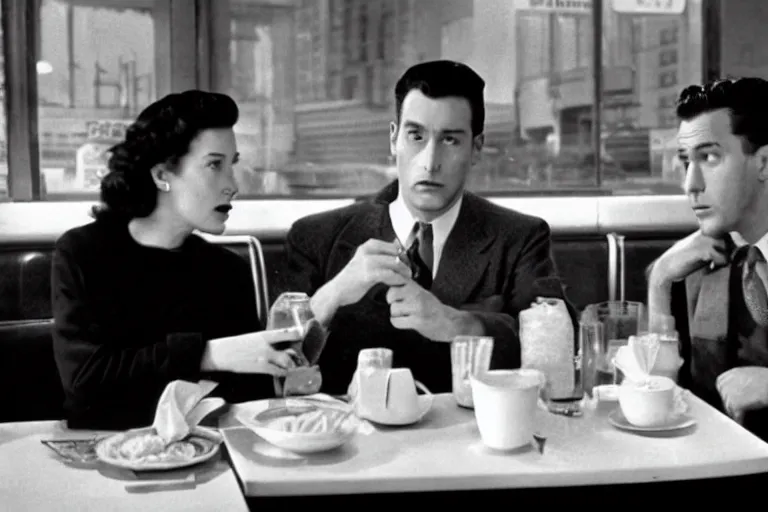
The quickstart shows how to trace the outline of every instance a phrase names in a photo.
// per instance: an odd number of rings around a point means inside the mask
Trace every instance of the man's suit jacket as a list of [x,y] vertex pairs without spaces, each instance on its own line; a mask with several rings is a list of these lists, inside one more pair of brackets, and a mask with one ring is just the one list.
[[[734,318],[734,305],[741,291],[740,273],[733,271],[731,264],[714,269],[702,268],[692,273],[683,281],[673,284],[671,305],[681,343],[681,354],[684,360],[679,376],[679,384],[720,410],[724,411],[722,400],[716,388],[716,380],[719,375],[735,367],[749,365],[768,366],[766,348],[756,351],[743,347],[737,331],[739,327]],[[768,440],[768,409],[750,411],[745,415],[744,426],[762,438]]]
[[[446,242],[431,291],[441,302],[452,307],[474,311],[485,327],[486,333],[495,339],[492,361],[493,368],[517,368],[520,364],[517,315],[540,295],[565,299],[563,287],[557,275],[551,252],[550,229],[542,219],[499,207],[482,198],[467,192],[455,225]],[[416,377],[434,392],[450,392],[451,386],[450,344],[428,340],[412,330],[398,330],[391,325],[385,286],[376,286],[358,303],[340,308],[329,325],[329,336],[319,362],[323,375],[323,391],[330,393],[345,392],[355,370],[358,352],[363,348],[386,347],[393,349],[395,367],[410,367]],[[312,295],[346,266],[359,246],[371,238],[392,241],[396,238],[389,216],[388,204],[397,197],[398,185],[396,180],[372,200],[362,201],[346,207],[305,217],[294,224],[287,237],[288,274],[281,281],[283,291],[302,291]]]

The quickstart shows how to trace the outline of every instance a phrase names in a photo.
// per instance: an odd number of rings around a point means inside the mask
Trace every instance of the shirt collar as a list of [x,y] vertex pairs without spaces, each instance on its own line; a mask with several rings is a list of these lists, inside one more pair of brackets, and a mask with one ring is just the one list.
[[[397,237],[405,247],[414,224],[418,221],[411,213],[408,209],[400,192],[396,198],[389,206],[389,211],[393,229]],[[451,208],[438,217],[432,220],[431,224],[433,231],[433,247],[440,247],[444,244],[458,217],[463,199],[463,193]]]
[[[754,244],[761,252],[764,258],[768,259],[768,233],[766,233]],[[748,245],[746,241],[739,233],[734,231],[730,233],[730,235],[734,243],[737,247],[741,247],[745,245]]]

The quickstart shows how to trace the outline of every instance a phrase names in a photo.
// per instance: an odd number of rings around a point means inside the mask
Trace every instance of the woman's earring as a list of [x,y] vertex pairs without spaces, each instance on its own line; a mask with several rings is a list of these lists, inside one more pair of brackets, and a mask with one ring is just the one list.
[[168,192],[170,191],[170,184],[167,182],[162,182],[161,190]]

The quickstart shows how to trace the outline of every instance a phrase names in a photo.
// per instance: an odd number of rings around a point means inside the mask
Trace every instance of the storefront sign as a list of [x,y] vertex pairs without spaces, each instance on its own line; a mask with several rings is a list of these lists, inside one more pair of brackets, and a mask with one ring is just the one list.
[[592,0],[515,0],[515,6],[517,10],[553,13],[588,14],[592,13]]
[[684,12],[686,3],[685,0],[613,0],[613,10],[618,13],[637,14],[671,14],[678,15]]

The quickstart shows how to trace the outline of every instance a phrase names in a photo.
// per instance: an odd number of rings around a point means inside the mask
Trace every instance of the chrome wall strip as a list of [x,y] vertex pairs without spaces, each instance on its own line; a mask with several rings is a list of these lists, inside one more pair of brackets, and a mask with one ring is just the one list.
[[616,233],[608,233],[606,235],[608,246],[608,300],[611,301],[616,300],[617,276],[618,254],[616,235]]
[[618,233],[614,233],[617,242],[618,262],[619,270],[617,279],[618,295],[617,299],[623,302],[625,299],[625,248],[624,241],[625,243],[625,236]]
[[[696,230],[696,221],[684,196],[634,196],[630,197],[522,197],[490,198],[494,203],[542,218],[547,221],[555,235],[575,233],[602,235],[613,232],[629,235],[635,233],[684,233]],[[56,202],[39,201],[35,202],[0,202],[0,241],[52,241],[69,228],[90,222],[89,209],[96,201],[66,201]],[[266,199],[236,201],[227,225],[227,234],[256,234],[262,242],[283,238],[293,222],[304,216],[351,204],[353,199]]]
[[598,223],[601,232],[606,233],[614,231],[626,234],[642,232],[660,233],[665,232],[683,232],[696,230],[697,224],[696,219],[693,214],[686,197],[682,195],[659,195],[657,196],[609,196],[596,198],[598,213]]

